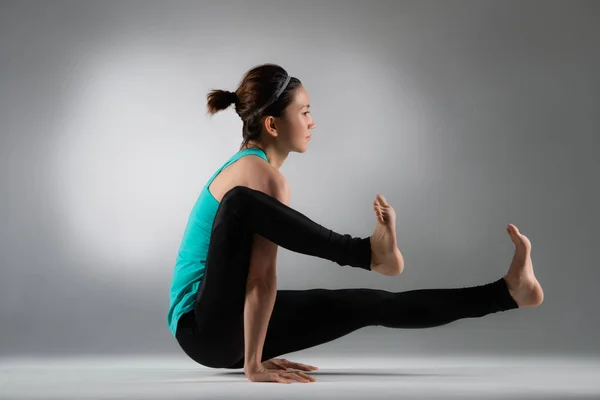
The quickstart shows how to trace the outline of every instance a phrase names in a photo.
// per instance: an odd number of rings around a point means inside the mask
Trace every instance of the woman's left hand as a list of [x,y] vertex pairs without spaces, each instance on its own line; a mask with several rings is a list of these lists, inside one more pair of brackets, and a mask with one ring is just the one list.
[[318,369],[318,367],[310,365],[289,361],[290,360],[279,358],[273,358],[262,363],[263,367],[269,369],[278,369],[287,370],[288,368],[295,369],[303,371],[313,371]]

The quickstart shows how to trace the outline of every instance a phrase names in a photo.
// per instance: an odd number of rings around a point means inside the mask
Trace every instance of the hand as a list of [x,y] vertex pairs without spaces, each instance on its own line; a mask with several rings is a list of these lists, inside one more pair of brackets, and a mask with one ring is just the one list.
[[286,359],[278,358],[273,358],[262,363],[262,366],[267,369],[280,369],[287,370],[288,368],[301,370],[302,371],[310,371],[317,370],[318,367],[310,365],[289,361]]
[[274,382],[290,384],[294,380],[304,383],[314,382],[316,379],[302,372],[290,372],[280,369],[267,369],[261,366],[260,367],[251,369],[245,371],[246,375],[251,382]]

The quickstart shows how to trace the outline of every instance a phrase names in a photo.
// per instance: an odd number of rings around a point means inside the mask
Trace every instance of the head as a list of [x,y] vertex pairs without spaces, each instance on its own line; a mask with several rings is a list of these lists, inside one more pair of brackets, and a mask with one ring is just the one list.
[[[240,148],[256,145],[263,148],[272,147],[282,154],[306,151],[307,146],[312,129],[316,126],[311,115],[308,95],[299,79],[291,77],[287,85],[283,88],[288,76],[287,72],[279,65],[271,64],[263,64],[250,69],[243,77],[239,86],[235,92],[220,90],[211,90],[207,96],[208,104],[207,108],[210,115],[235,104],[235,108],[243,123],[242,134],[243,138]],[[279,90],[283,90],[279,96],[273,101]]]

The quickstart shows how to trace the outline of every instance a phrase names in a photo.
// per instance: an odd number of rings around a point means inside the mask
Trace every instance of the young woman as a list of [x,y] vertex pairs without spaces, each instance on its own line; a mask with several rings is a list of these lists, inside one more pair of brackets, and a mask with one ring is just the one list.
[[300,253],[330,260],[338,264],[394,276],[403,272],[404,261],[396,242],[395,210],[380,193],[372,203],[376,221],[373,235],[363,238],[337,233],[318,224],[289,206],[290,194],[288,183],[279,170],[290,152],[305,152],[315,124],[310,114],[308,96],[300,81],[275,64],[265,64],[253,68],[245,74],[236,93],[213,89],[208,95],[208,110],[211,115],[233,103],[243,122],[243,141],[240,148],[206,183],[191,212],[174,268],[168,317],[169,328],[186,354],[200,364],[215,368],[242,368],[250,381],[291,382],[313,382],[315,378],[305,373],[317,368],[275,357],[326,343],[367,326],[382,326],[394,328],[425,328],[443,325],[459,319],[481,317],[488,314],[542,304],[543,291],[534,274],[531,258],[531,243],[513,224],[508,225],[507,231],[516,249],[507,274],[493,282],[474,287],[417,290],[398,292],[362,288],[346,289],[276,290],[276,255],[278,246]]

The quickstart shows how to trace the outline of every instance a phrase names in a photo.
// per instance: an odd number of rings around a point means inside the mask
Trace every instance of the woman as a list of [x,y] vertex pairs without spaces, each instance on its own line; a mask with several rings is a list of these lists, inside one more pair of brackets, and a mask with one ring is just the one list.
[[[543,291],[533,272],[530,241],[512,223],[506,229],[516,249],[507,274],[498,280],[481,286],[447,289],[424,289],[396,293],[373,289],[346,289],[276,290],[276,255],[278,245],[295,252],[330,260],[342,266],[349,266],[392,276],[400,274],[404,267],[404,259],[396,244],[395,211],[382,195],[377,195],[373,203],[377,226],[371,236],[362,238],[339,234],[316,223],[289,206],[289,186],[279,169],[290,152],[305,152],[315,124],[310,114],[308,96],[300,81],[290,76],[279,65],[265,64],[253,68],[245,74],[236,93],[213,89],[208,95],[208,110],[211,115],[233,103],[243,122],[243,142],[239,150],[206,183],[191,212],[175,265],[171,289],[168,322],[171,331],[186,354],[201,365],[217,368],[242,368],[250,381],[311,382],[316,380],[305,372],[317,368],[273,357],[326,343],[366,326],[382,326],[396,328],[425,328],[443,325],[459,319],[481,317],[488,314],[523,307],[538,306],[543,300]],[[287,367],[301,371],[290,372]]]

